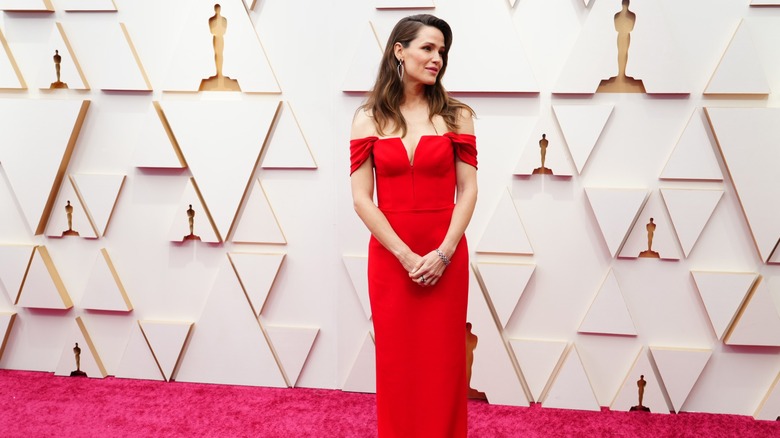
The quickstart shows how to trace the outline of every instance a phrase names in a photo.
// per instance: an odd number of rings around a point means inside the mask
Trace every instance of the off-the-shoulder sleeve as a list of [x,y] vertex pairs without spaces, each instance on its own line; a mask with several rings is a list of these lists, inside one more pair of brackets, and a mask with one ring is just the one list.
[[469,134],[450,133],[443,134],[447,137],[450,138],[457,156],[460,160],[476,168],[477,166],[476,136]]
[[351,164],[350,171],[350,175],[360,167],[370,156],[372,152],[374,144],[377,139],[378,138],[374,136],[350,140],[350,158]]

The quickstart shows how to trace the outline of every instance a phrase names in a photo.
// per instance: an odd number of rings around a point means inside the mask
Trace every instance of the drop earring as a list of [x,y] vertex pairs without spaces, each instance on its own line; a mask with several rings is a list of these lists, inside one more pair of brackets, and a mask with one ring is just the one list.
[[397,68],[397,72],[400,80],[403,80],[404,74],[404,61],[399,59],[398,61]]

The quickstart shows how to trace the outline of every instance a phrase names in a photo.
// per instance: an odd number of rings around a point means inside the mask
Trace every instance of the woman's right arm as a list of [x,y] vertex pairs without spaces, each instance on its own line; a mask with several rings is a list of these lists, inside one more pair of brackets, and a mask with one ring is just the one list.
[[[396,233],[384,215],[373,201],[374,189],[373,157],[370,157],[358,167],[351,175],[351,187],[354,209],[360,218],[374,237],[389,251],[394,254],[408,272],[412,269],[420,259]],[[374,135],[373,122],[363,111],[359,111],[353,122],[351,138],[363,138]]]

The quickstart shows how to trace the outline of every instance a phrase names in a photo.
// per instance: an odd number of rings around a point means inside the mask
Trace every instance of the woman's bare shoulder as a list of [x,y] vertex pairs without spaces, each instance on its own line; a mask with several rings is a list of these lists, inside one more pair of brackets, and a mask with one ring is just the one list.
[[371,114],[368,110],[362,108],[357,110],[352,122],[351,133],[351,139],[363,138],[371,136],[376,136],[376,128],[373,116]]
[[474,134],[474,114],[470,108],[466,107],[459,108],[458,117],[458,133],[463,134]]

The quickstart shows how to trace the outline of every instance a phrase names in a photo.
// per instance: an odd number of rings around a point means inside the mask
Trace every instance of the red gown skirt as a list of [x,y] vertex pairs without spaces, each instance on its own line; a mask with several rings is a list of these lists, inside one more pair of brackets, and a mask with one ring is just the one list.
[[[443,275],[435,286],[422,287],[412,280],[400,262],[372,236],[369,245],[368,279],[376,348],[376,377],[378,434],[380,438],[401,437],[449,438],[466,436],[467,426],[466,327],[469,273],[468,250],[465,236],[461,239]],[[412,166],[400,138],[370,138],[351,141],[353,172],[370,155],[374,160],[378,206],[401,239],[417,254],[424,255],[438,248],[449,227],[454,205],[456,158],[476,167],[475,139],[472,135],[447,133],[443,136],[424,136],[416,147]]]

